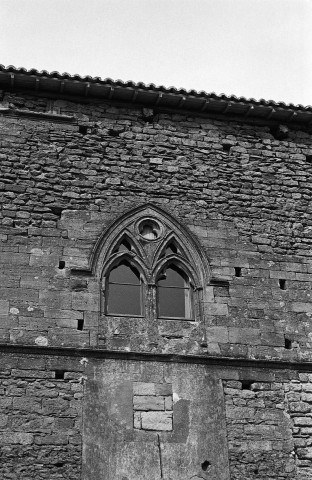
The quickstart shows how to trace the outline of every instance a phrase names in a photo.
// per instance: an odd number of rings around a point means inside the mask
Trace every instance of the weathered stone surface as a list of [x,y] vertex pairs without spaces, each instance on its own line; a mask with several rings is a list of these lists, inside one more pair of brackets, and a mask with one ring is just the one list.
[[[80,424],[81,406],[81,399],[76,396],[77,389],[80,379],[62,380],[54,380],[55,372],[50,370],[50,364],[45,357],[23,355],[17,356],[11,366],[8,356],[6,360],[6,372],[0,372],[0,404],[1,408],[0,423],[0,478],[24,479],[28,478],[59,479],[60,471],[69,479],[77,479],[80,474],[81,438]],[[18,365],[19,369],[11,368]],[[50,408],[54,402],[54,408]],[[63,365],[67,364],[64,359]]]
[[[134,395],[155,395],[156,391],[155,390],[155,383],[133,382],[133,391]],[[157,392],[158,394],[161,392]]]
[[[293,363],[312,361],[311,221],[310,217],[312,133],[293,119],[287,126],[274,126],[269,119],[255,122],[251,116],[240,122],[204,113],[197,117],[188,112],[146,108],[133,104],[116,105],[107,100],[51,98],[31,92],[2,91],[2,101],[14,109],[14,115],[0,114],[1,207],[0,216],[0,342],[3,347],[0,369],[0,478],[16,480],[93,480],[109,473],[108,480],[159,480],[161,451],[165,478],[191,478],[280,480],[312,478],[312,372],[296,373]],[[143,316],[106,316],[106,294],[101,249],[117,220],[127,218],[127,213],[145,205],[155,206],[171,218],[179,233],[187,229],[187,246],[194,240],[205,268],[201,270],[191,254],[186,260],[200,279],[194,290],[193,319],[157,319],[155,280],[143,282],[150,295]],[[114,353],[168,354],[167,363],[145,363],[80,355],[80,348]],[[210,366],[195,365],[194,356],[204,360],[207,355],[239,359],[241,367],[228,368],[225,361],[206,379]],[[245,360],[280,361],[282,370],[246,367]],[[175,355],[192,356],[193,365],[176,366],[178,373],[171,372]],[[81,422],[84,418],[84,469],[81,473]],[[224,421],[226,417],[231,473],[228,468]],[[57,118],[36,116],[28,112],[58,112]],[[147,248],[136,230],[137,249]],[[224,409],[220,381],[228,380],[223,392],[226,404]],[[67,347],[76,354],[70,358],[65,356]],[[58,348],[58,355],[49,355],[49,348]],[[275,139],[277,130],[289,136]],[[30,348],[39,349],[34,357],[28,354]],[[18,349],[19,355],[9,352],[7,346]],[[18,117],[20,108],[29,113]]]
[[150,410],[164,410],[165,406],[164,397],[158,396],[153,397],[149,396],[135,396],[133,397],[133,401],[134,409],[137,410],[147,411]]
[[[201,469],[201,465],[207,458],[211,463],[210,476],[212,480],[227,480],[229,476],[223,409],[222,388],[212,372],[208,373],[203,366],[191,365],[168,364],[164,369],[162,364],[155,362],[149,363],[144,361],[128,362],[118,360],[106,365],[102,362],[90,363],[84,374],[90,378],[86,383],[86,402],[84,428],[85,456],[83,471],[86,479],[105,474],[106,479],[126,475],[129,480],[142,480],[146,478],[146,468],[148,468],[148,478],[159,480],[159,449],[161,449],[163,472],[170,472],[171,480],[194,477]],[[166,382],[162,384],[155,380],[155,387],[162,385],[162,393],[168,393],[172,387],[173,411],[135,411],[135,400],[145,398],[140,395],[133,395],[145,382],[137,382],[138,377],[143,378],[147,376],[152,379],[153,372],[166,371]],[[114,444],[115,461],[108,461],[107,455],[99,455],[99,450],[106,451]],[[156,399],[155,388],[151,388],[151,382],[146,382],[151,395],[145,396]]]
[[164,412],[142,412],[141,417],[142,425],[142,429],[148,430],[165,431],[172,431],[172,413]]

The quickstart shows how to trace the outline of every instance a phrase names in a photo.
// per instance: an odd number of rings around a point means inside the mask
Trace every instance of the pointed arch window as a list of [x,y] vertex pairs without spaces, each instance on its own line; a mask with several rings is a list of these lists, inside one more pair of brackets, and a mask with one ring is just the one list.
[[123,220],[112,229],[107,237],[102,257],[102,269],[101,274],[103,295],[101,304],[103,313],[108,316],[140,316],[152,320],[157,318],[166,319],[195,320],[200,313],[198,306],[201,296],[204,273],[204,268],[196,245],[188,232],[177,226],[176,222],[149,209]]
[[167,266],[162,272],[158,279],[157,286],[157,292],[158,314],[159,318],[175,318],[192,319],[193,315],[193,287],[189,278],[183,270],[173,263]]
[[107,277],[106,284],[106,314],[111,315],[127,315],[140,316],[142,315],[143,293],[143,283],[139,271],[132,265],[128,261],[124,260],[116,266],[112,268]]

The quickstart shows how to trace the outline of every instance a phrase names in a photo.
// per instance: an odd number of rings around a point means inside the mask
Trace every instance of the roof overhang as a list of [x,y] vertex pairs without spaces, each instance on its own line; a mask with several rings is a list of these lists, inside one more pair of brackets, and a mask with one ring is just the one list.
[[115,101],[121,103],[126,103],[142,105],[148,108],[167,109],[177,111],[187,111],[202,114],[210,114],[232,116],[247,120],[255,119],[265,121],[274,121],[284,124],[295,123],[308,126],[312,121],[312,107],[307,106],[279,103],[271,101],[248,99],[241,97],[221,95],[201,91],[178,89],[172,87],[168,88],[151,84],[117,81],[108,78],[103,80],[98,77],[81,77],[77,75],[61,74],[54,72],[38,71],[34,69],[28,70],[22,68],[18,69],[12,66],[6,67],[0,65],[0,88],[12,91],[31,91],[35,93],[42,93],[60,96],[78,97],[82,99],[96,99],[100,101]]

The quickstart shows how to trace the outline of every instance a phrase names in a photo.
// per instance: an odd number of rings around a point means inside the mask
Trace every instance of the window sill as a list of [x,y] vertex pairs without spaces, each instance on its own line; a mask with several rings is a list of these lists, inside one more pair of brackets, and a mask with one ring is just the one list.
[[113,317],[130,318],[145,318],[145,317],[141,315],[123,314],[102,314],[106,317]]
[[193,318],[177,317],[157,317],[158,320],[175,320],[184,321],[195,322],[195,319]]

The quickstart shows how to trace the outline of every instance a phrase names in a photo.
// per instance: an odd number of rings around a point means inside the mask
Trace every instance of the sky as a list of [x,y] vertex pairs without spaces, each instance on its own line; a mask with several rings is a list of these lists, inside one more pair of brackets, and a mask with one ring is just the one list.
[[0,0],[0,61],[2,65],[78,74],[133,81],[216,93],[306,105],[312,105],[312,0]]

